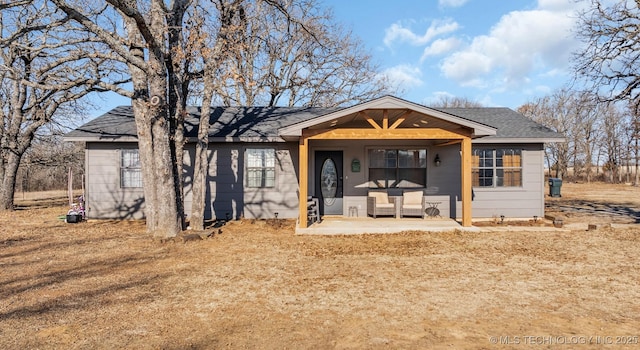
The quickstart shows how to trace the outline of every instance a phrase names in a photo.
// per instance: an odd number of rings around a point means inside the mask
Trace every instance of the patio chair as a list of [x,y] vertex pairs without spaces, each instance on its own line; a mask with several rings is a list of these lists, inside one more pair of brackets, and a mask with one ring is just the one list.
[[402,198],[402,204],[400,208],[401,213],[401,217],[408,216],[419,216],[423,219],[425,217],[426,203],[424,199],[423,191],[404,191]]
[[377,216],[396,216],[396,202],[394,197],[389,197],[387,192],[375,191],[370,191],[367,198],[367,215],[373,216],[373,218],[377,218]]

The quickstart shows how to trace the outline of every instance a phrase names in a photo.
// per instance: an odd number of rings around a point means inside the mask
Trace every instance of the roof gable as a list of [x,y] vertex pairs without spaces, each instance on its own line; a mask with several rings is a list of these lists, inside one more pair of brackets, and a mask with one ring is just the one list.
[[[285,138],[295,138],[301,136],[303,129],[308,129],[340,126],[344,127],[349,125],[358,126],[358,118],[361,125],[367,125],[363,121],[368,118],[360,113],[365,112],[371,119],[382,120],[382,115],[375,111],[396,111],[392,117],[399,117],[412,114],[417,121],[401,122],[403,127],[434,127],[434,122],[446,125],[450,128],[461,127],[471,129],[474,136],[496,135],[496,128],[470,119],[468,119],[391,96],[383,97],[349,107],[340,109],[315,118],[299,122],[283,128],[279,130],[279,135]],[[379,114],[377,118],[371,117],[368,113]]]

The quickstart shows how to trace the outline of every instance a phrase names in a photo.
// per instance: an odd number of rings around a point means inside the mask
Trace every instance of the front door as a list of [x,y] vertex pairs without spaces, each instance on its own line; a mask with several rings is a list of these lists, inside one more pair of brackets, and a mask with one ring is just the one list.
[[343,155],[342,151],[315,151],[315,194],[319,201],[321,215],[343,215]]

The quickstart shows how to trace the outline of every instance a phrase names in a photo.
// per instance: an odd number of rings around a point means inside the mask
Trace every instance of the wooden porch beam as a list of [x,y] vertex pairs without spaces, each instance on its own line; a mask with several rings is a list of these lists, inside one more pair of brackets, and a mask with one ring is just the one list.
[[434,146],[440,147],[447,146],[451,145],[460,144],[462,140],[461,139],[459,140],[452,140],[450,141],[437,144]]
[[472,198],[472,145],[471,138],[467,137],[462,139],[461,146],[461,151],[462,155],[461,160],[461,182],[462,216],[462,227],[468,227],[472,226],[472,210],[471,206]]
[[308,182],[309,163],[308,158],[309,154],[308,149],[308,138],[304,137],[300,137],[299,148],[299,228],[307,228],[308,221],[307,212]]
[[303,131],[303,137],[307,137],[310,139],[320,139],[324,140],[339,139],[345,140],[360,139],[377,139],[381,140],[400,139],[424,139],[441,140],[462,139],[468,136],[438,128],[389,129],[371,129],[346,128],[342,129],[335,129],[315,130],[311,133],[305,134]]

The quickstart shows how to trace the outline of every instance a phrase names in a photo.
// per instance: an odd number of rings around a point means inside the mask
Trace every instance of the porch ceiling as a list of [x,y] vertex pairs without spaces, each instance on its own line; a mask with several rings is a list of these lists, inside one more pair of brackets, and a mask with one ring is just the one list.
[[368,109],[370,110],[361,111],[320,123],[316,125],[309,127],[310,130],[317,130],[337,128],[370,128],[373,126],[366,120],[369,118],[376,122],[379,126],[383,125],[384,115],[385,111],[387,112],[388,124],[393,125],[398,122],[397,129],[414,128],[437,128],[452,131],[460,128],[460,125],[424,114],[409,110],[403,109],[392,109],[388,110],[378,109]]

